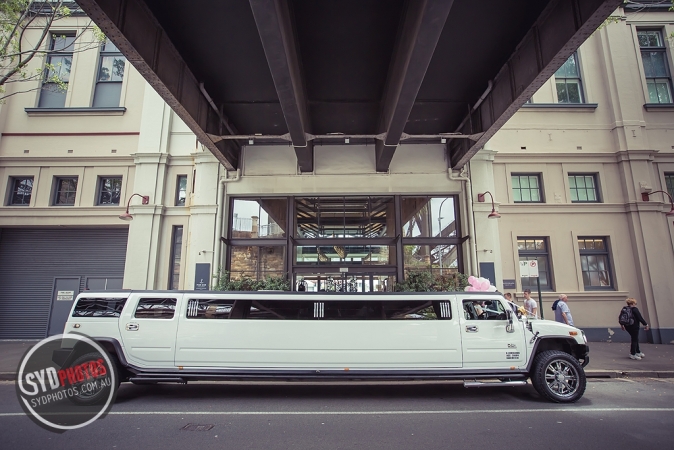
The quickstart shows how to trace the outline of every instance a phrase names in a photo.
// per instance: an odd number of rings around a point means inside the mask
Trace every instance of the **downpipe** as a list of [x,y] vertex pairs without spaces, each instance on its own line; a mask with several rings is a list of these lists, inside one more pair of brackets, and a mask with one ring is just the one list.
[[219,180],[217,194],[217,202],[218,202],[216,214],[215,235],[214,249],[212,265],[212,274],[213,278],[218,279],[220,274],[222,247],[223,243],[221,241],[225,203],[225,198],[226,190],[225,186],[227,183],[238,182],[241,178],[241,169],[237,169],[236,174],[233,178],[228,178],[228,172],[225,168],[225,174]]
[[473,205],[472,184],[469,176],[459,175],[455,175],[451,167],[447,170],[448,179],[452,181],[459,181],[465,183],[464,193],[466,201],[466,211],[468,219],[468,226],[470,235],[469,239],[469,243],[471,266],[471,275],[476,276],[478,275],[477,262],[477,248],[475,232],[475,226],[473,214]]

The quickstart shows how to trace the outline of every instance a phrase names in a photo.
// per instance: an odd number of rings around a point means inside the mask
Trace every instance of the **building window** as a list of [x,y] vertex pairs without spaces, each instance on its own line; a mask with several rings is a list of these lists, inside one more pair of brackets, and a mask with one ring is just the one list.
[[583,237],[579,237],[578,242],[583,280],[585,290],[604,289],[613,289],[612,277],[608,249],[606,238]]
[[122,181],[122,177],[100,177],[99,182],[98,205],[119,205],[120,203]]
[[[518,237],[518,247],[519,261],[524,261],[537,260],[539,269],[539,277],[541,290],[548,291],[553,291],[552,284],[549,257],[548,242],[546,237]],[[521,277],[522,289],[529,288],[533,290],[537,290],[537,279],[528,277]]]
[[168,288],[171,290],[175,290],[179,289],[179,284],[181,265],[182,237],[183,239],[183,226],[174,226],[172,232],[171,250],[170,267]]
[[27,206],[30,204],[34,177],[11,177],[11,192],[9,202],[10,205],[21,206]]
[[665,178],[666,188],[668,192],[673,199],[674,197],[674,173],[665,173]]
[[47,55],[43,82],[38,106],[45,108],[61,108],[65,106],[65,103],[71,69],[74,46],[75,36],[60,35],[52,34],[49,43],[49,51]]
[[637,34],[641,52],[648,92],[648,103],[662,103],[667,104],[672,103],[671,79],[666,50],[661,30],[638,30]]
[[56,179],[55,194],[53,204],[59,206],[71,206],[75,204],[75,200],[77,188],[78,177],[60,177]]
[[98,74],[96,84],[93,101],[93,107],[118,107],[119,105],[124,74],[126,60],[117,47],[107,38],[101,49]]
[[512,183],[514,202],[519,203],[536,203],[543,202],[541,191],[540,175],[536,174],[512,174]]
[[597,191],[596,174],[569,174],[569,181],[571,197],[572,202],[577,203],[590,202],[600,202]]
[[584,99],[577,54],[574,52],[560,68],[555,73],[555,78],[558,103],[584,103]]
[[185,206],[186,201],[187,187],[187,175],[178,175],[176,185],[175,206]]

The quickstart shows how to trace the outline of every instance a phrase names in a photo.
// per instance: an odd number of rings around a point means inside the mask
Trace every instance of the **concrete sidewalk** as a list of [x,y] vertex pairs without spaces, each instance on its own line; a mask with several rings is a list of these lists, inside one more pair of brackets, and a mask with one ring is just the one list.
[[[590,342],[590,364],[584,369],[589,378],[642,377],[674,378],[674,344],[640,344],[640,349],[647,356],[642,360],[629,360],[629,343]],[[20,360],[30,347],[36,344],[38,340],[0,340],[0,380],[14,380]]]

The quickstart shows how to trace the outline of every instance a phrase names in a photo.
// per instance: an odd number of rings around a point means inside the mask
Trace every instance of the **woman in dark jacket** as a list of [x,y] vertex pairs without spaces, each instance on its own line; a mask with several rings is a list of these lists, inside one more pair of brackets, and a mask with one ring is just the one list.
[[633,323],[634,324],[622,326],[622,329],[627,331],[631,337],[631,344],[630,357],[631,359],[640,360],[646,355],[640,351],[639,344],[639,339],[640,323],[645,326],[644,330],[649,331],[649,326],[646,322],[636,306],[637,302],[634,298],[628,298],[626,301],[627,305],[632,309]]

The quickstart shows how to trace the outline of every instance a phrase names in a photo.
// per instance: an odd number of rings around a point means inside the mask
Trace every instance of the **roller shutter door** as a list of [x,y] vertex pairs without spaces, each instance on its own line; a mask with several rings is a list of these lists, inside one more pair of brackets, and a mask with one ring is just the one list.
[[128,228],[82,228],[18,229],[8,228],[0,230],[0,339],[25,339],[42,338],[46,336],[51,306],[54,277],[80,276],[80,292],[84,290],[86,277],[123,277],[125,263],[128,232]]

